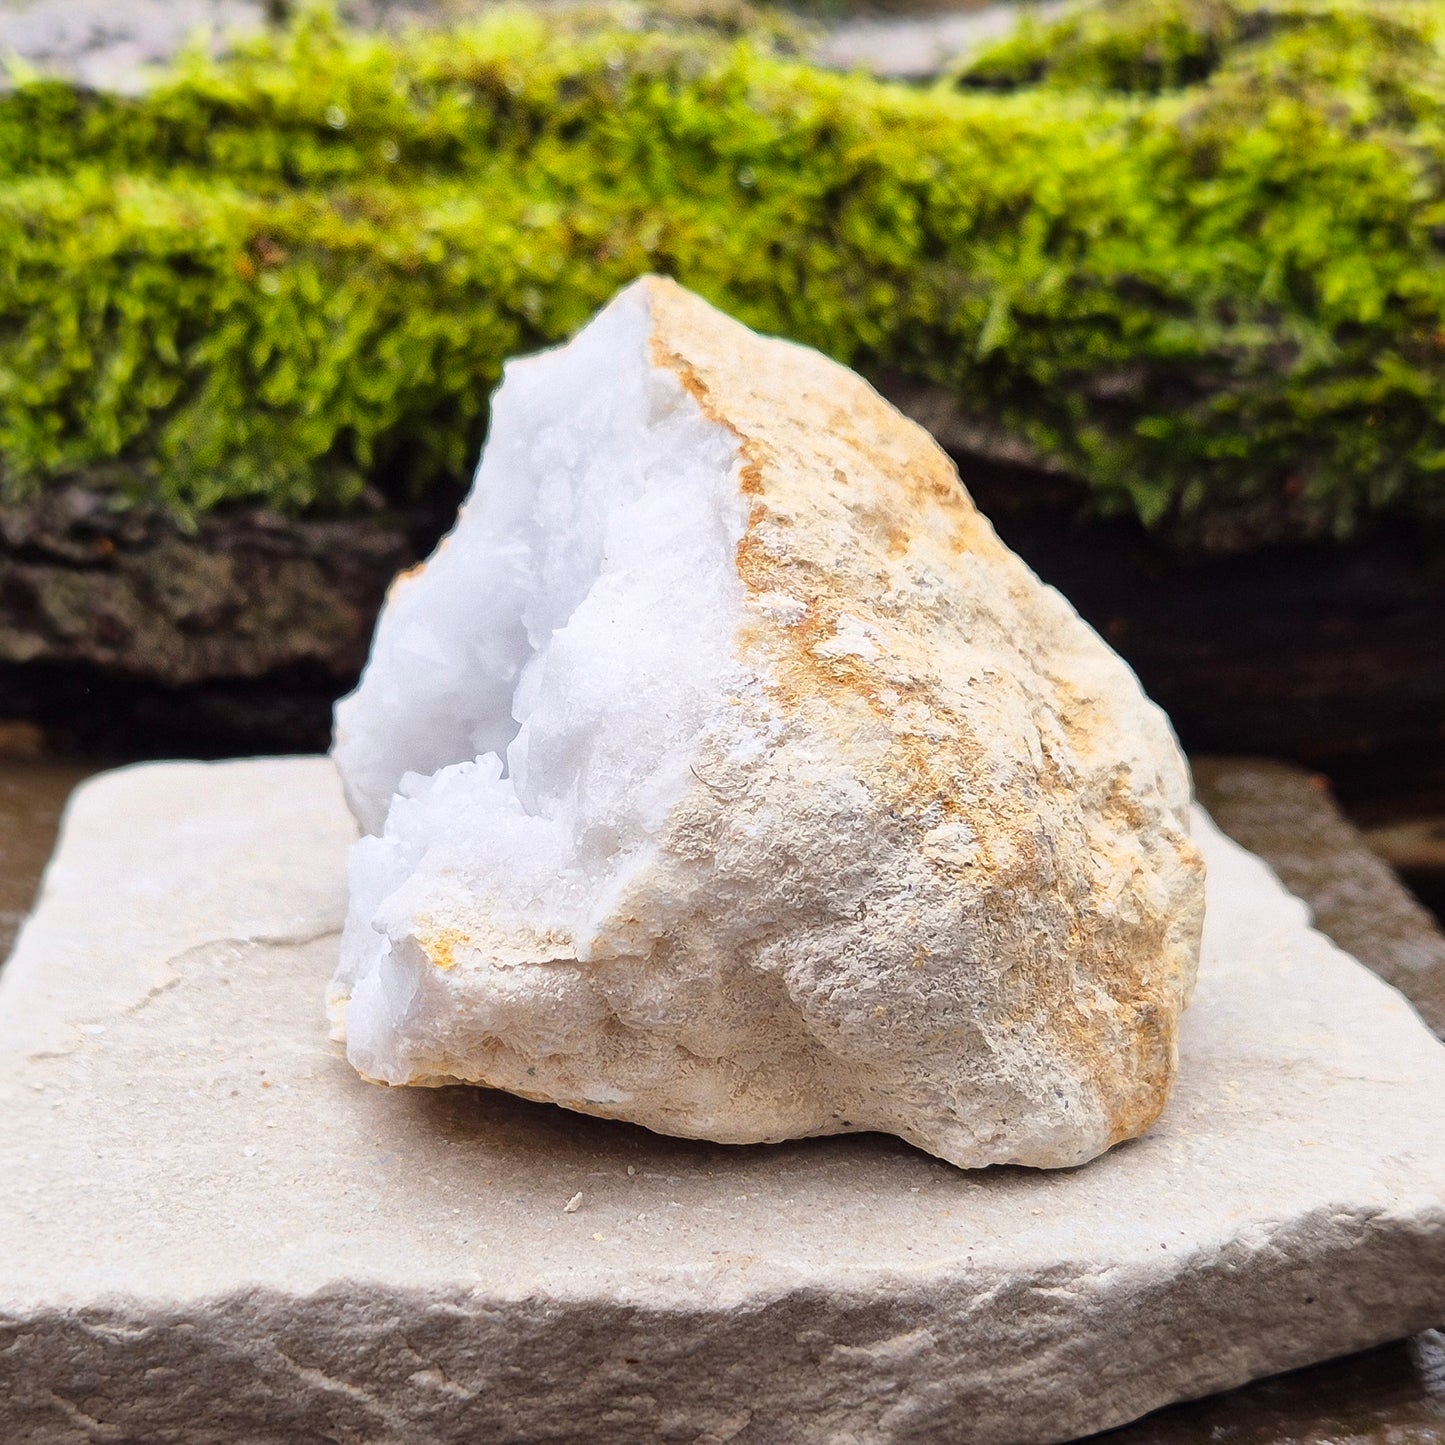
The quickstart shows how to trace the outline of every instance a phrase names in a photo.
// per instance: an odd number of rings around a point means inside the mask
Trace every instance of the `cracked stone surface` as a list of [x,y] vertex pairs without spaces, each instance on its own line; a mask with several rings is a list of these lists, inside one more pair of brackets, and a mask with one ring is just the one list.
[[43,896],[0,986],[0,1438],[18,1441],[549,1441],[927,1442],[1049,1442],[1124,1421],[1157,1406],[1438,1324],[1445,1295],[1445,1052],[1398,995],[1305,926],[1305,913],[1259,862],[1200,823],[1212,876],[1205,953],[1174,1099],[1152,1135],[1076,1171],[963,1174],[891,1140],[866,1136],[737,1149],[678,1141],[469,1088],[387,1091],[360,1082],[325,1038],[319,998],[334,961],[349,825],[329,765],[310,759],[133,768],[85,784],[71,808]]

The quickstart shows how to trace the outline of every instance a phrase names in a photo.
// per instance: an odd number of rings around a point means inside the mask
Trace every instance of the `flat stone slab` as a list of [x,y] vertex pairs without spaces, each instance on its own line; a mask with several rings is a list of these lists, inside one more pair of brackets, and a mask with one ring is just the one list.
[[890,1139],[866,1136],[737,1149],[678,1141],[477,1090],[385,1090],[360,1082],[326,1038],[320,998],[335,957],[349,825],[328,763],[306,760],[144,766],[102,776],[76,794],[41,899],[0,982],[0,1433],[4,1441],[515,1442],[880,1445],[905,1441],[1012,1445],[1063,1440],[1193,1396],[1428,1327],[1445,1313],[1445,1052],[1399,995],[1306,926],[1306,914],[1260,863],[1200,822],[1211,873],[1205,966],[1185,1028],[1181,1082],[1151,1135],[1072,1172],[957,1171]]

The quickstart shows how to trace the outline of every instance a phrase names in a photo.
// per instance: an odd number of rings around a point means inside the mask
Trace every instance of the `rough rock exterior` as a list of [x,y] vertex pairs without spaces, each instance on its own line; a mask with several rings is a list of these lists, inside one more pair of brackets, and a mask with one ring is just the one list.
[[389,599],[360,689],[338,709],[337,760],[369,837],[353,859],[353,901],[335,999],[355,1066],[386,1083],[479,1082],[668,1133],[736,1143],[865,1130],[890,1131],[956,1164],[1075,1165],[1146,1129],[1163,1108],[1175,1067],[1177,1025],[1194,977],[1203,901],[1201,862],[1187,835],[1188,773],[1167,724],[1123,663],[995,538],[940,449],[855,375],[805,348],[758,337],[673,284],[649,279],[625,291],[570,347],[514,366],[498,398],[476,489],[451,539]]
[[1200,823],[1211,891],[1197,998],[1183,1020],[1179,1085],[1150,1134],[1076,1171],[958,1171],[876,1134],[737,1150],[673,1139],[476,1089],[365,1088],[316,1026],[314,1002],[336,960],[351,826],[330,766],[316,759],[134,768],[87,783],[72,804],[40,904],[0,982],[0,1440],[25,1444],[363,1441],[442,1445],[511,1440],[576,1445],[727,1441],[734,1445],[1040,1445],[1108,1427],[1163,1405],[1438,1324],[1445,1292],[1445,1055],[1398,994],[1322,939],[1262,865]]

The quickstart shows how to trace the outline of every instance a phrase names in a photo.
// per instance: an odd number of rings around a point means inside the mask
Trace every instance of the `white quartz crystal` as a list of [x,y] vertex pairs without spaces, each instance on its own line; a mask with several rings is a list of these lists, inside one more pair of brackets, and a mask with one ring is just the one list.
[[1202,867],[1187,834],[1188,774],[1168,726],[1123,663],[1004,547],[972,506],[945,454],[852,373],[803,348],[757,336],[671,283],[648,278],[627,289],[568,346],[509,366],[471,498],[434,558],[393,586],[360,687],[338,707],[335,755],[365,836],[352,852],[350,910],[331,1002],[352,1063],[366,1077],[392,1084],[481,1083],[669,1133],[739,1143],[862,1130],[891,1131],[956,1164],[1074,1165],[1145,1129],[1162,1108],[1175,1069],[1177,1025],[1194,977],[1202,915]]

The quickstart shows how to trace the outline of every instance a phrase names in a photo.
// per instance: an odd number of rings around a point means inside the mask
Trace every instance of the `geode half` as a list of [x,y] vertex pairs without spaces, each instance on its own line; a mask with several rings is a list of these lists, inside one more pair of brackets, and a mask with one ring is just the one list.
[[351,860],[351,906],[332,1003],[354,1067],[386,1084],[474,1082],[673,1134],[739,1144],[870,1129],[893,1133],[957,1165],[1073,1166],[1146,1129],[1163,1108],[1175,1068],[1177,1023],[1193,983],[1203,911],[1203,866],[1188,836],[1189,775],[1166,719],[1100,637],[998,541],[940,448],[850,371],[796,344],[759,337],[671,282],[648,277],[625,290],[567,346],[509,366],[471,497],[434,558],[393,586],[360,687],[339,705],[335,756],[365,831]]

